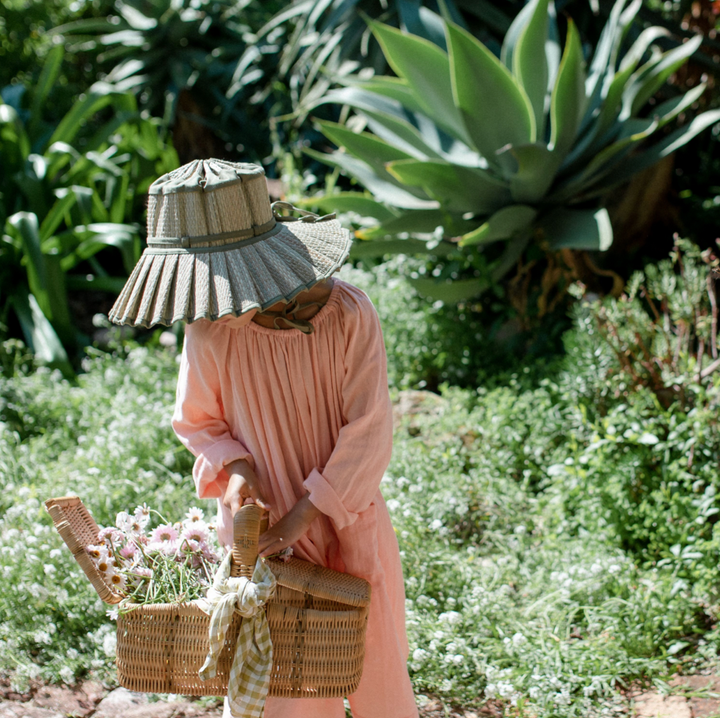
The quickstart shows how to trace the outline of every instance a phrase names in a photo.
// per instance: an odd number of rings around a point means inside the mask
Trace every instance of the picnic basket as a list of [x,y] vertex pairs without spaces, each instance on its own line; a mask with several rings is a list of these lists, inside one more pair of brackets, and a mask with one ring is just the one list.
[[[363,579],[324,568],[292,557],[288,562],[266,559],[277,580],[276,596],[265,606],[273,648],[273,663],[268,696],[325,698],[347,696],[357,689],[363,669],[365,635],[371,586]],[[210,618],[195,603],[143,605],[118,617],[116,660],[119,684],[133,691],[190,695],[225,695],[238,631],[242,618],[236,613],[218,664],[216,678],[201,681],[198,674],[208,652]],[[106,582],[86,551],[86,547],[97,542],[98,526],[78,497],[61,497],[46,501],[45,505],[57,529],[102,600],[109,604],[118,604],[122,597]],[[262,512],[255,504],[243,507],[235,516],[232,575],[251,577],[255,565]]]

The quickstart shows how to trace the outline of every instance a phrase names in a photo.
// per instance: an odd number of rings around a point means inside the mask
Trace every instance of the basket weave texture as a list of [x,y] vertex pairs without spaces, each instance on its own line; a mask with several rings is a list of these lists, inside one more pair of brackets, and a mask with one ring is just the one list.
[[[273,649],[273,664],[268,696],[325,698],[347,696],[357,689],[362,674],[365,635],[371,587],[365,580],[293,558],[287,563],[270,559],[268,563],[277,580],[277,594],[266,607]],[[193,603],[142,606],[118,617],[117,626],[117,666],[119,684],[133,691],[190,695],[225,695],[241,617],[236,614],[218,663],[216,678],[201,682],[198,673],[207,655],[210,618]],[[99,573],[85,549],[97,541],[98,526],[78,497],[63,497],[44,502],[57,529],[103,601],[114,605],[122,599]],[[232,576],[251,576],[255,565],[262,512],[257,506],[242,507],[235,517]]]

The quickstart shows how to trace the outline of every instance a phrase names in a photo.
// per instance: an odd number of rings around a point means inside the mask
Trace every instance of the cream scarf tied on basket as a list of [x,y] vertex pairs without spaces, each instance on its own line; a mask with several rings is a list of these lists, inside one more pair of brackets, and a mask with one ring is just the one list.
[[197,601],[199,606],[206,614],[211,614],[210,629],[210,649],[204,664],[198,674],[203,681],[216,676],[218,658],[224,646],[226,635],[236,610],[244,617],[238,634],[235,653],[228,681],[228,701],[232,715],[244,718],[261,718],[269,686],[272,663],[272,645],[267,618],[263,606],[274,594],[276,586],[275,577],[264,561],[258,560],[251,580],[245,577],[230,577],[230,563],[232,552],[228,553],[218,569],[206,599]]

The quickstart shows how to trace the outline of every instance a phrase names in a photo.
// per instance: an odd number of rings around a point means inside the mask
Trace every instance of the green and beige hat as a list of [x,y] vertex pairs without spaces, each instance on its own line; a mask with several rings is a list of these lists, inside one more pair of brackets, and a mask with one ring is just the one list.
[[[264,172],[258,165],[210,159],[194,161],[160,177],[149,188],[147,247],[110,312],[109,319],[117,324],[148,327],[154,324],[170,325],[181,320],[189,322],[244,314],[252,309],[263,310],[278,302],[290,303],[296,295],[332,275],[347,258],[351,243],[350,233],[331,215],[320,217],[282,202],[270,203]],[[302,217],[282,216],[280,211],[298,212]]]

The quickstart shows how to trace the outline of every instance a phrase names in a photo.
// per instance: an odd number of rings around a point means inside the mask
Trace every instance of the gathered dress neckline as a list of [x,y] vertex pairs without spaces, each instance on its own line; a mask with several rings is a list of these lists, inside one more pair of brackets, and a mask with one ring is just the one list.
[[[315,315],[308,320],[316,330],[335,309],[338,306],[340,286],[342,281],[334,277],[333,286],[326,302]],[[274,336],[290,335],[294,337],[312,337],[313,334],[307,335],[295,328],[283,329],[277,329],[263,326],[251,320],[245,327],[249,327],[253,331]]]

